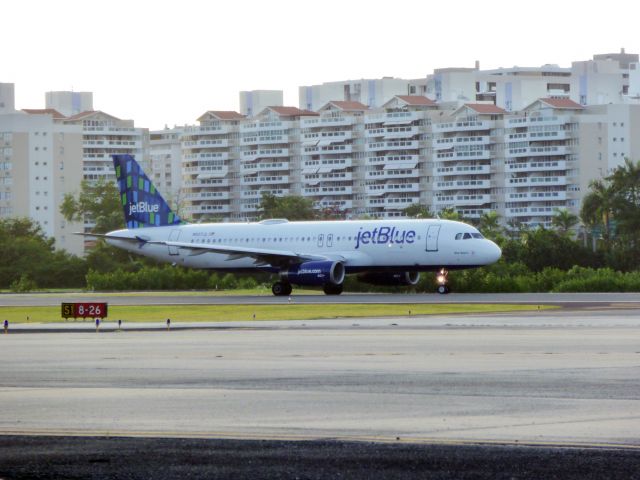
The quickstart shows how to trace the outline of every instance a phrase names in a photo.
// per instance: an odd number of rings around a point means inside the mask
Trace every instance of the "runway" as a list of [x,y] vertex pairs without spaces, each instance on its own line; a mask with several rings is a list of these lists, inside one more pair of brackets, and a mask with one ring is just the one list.
[[321,441],[347,445],[355,441],[375,445],[396,444],[462,447],[466,445],[528,445],[536,448],[611,449],[628,452],[625,469],[640,459],[640,310],[627,296],[609,308],[575,301],[576,308],[518,314],[471,315],[215,324],[196,329],[153,331],[31,333],[27,335],[0,335],[0,435],[35,435],[204,439],[280,442]]
[[59,306],[61,302],[107,302],[111,305],[160,305],[209,304],[285,304],[290,302],[313,305],[327,303],[382,303],[393,304],[416,303],[513,303],[546,304],[573,306],[587,305],[600,306],[627,304],[640,307],[640,293],[537,293],[515,294],[479,294],[453,293],[447,295],[429,294],[346,293],[338,296],[314,295],[298,294],[294,293],[289,297],[276,297],[270,294],[260,295],[234,295],[232,291],[227,295],[221,293],[213,294],[205,292],[189,292],[180,296],[169,292],[143,292],[109,293],[90,292],[66,293],[0,294],[0,306]]
[[640,445],[640,310],[607,310],[582,312],[536,312],[532,314],[347,320],[300,322],[270,322],[265,325],[237,324],[237,328],[152,332],[30,334],[1,336],[0,433],[67,433],[125,435],[300,439],[328,438],[427,441],[473,441],[580,444]]

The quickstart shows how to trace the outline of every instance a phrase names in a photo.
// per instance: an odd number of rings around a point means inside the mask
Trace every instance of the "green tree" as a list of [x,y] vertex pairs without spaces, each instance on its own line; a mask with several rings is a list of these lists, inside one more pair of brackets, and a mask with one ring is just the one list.
[[556,209],[551,223],[560,234],[566,236],[571,234],[573,229],[579,222],[578,217],[570,212],[566,209]]
[[86,272],[86,265],[83,260],[68,253],[54,248],[54,239],[46,237],[39,224],[28,218],[9,218],[0,220],[0,256],[3,260],[0,264],[0,287],[6,288],[13,284],[18,286],[23,285],[46,287],[78,287],[84,285],[84,276]]
[[416,203],[403,209],[403,214],[409,218],[416,218],[425,219],[434,218],[432,211],[427,206]]
[[69,221],[80,221],[87,219],[95,223],[93,233],[104,233],[125,227],[124,221],[123,210],[117,185],[111,181],[102,178],[94,182],[82,181],[81,190],[77,198],[71,194],[65,194],[59,211]]
[[452,207],[447,207],[439,212],[438,214],[439,218],[447,220],[459,221],[463,221],[463,218],[461,214]]
[[613,215],[616,221],[617,229],[622,233],[637,233],[640,229],[640,161],[635,163],[629,159],[625,158],[624,164],[616,168],[612,174],[607,178],[611,183],[614,194],[614,198],[612,204]]
[[613,211],[615,192],[614,188],[609,179],[602,180],[592,180],[589,184],[589,193],[584,197],[581,209],[580,216],[584,224],[590,228],[599,227],[603,228],[603,236],[606,246],[609,246],[611,227],[611,222]]
[[504,230],[500,223],[500,216],[497,212],[492,210],[481,215],[478,223],[478,227],[485,237],[500,244],[504,243]]
[[317,213],[314,209],[312,200],[299,196],[292,196],[278,197],[270,193],[263,193],[259,208],[261,219],[282,218],[293,221],[298,220],[312,220],[317,218]]

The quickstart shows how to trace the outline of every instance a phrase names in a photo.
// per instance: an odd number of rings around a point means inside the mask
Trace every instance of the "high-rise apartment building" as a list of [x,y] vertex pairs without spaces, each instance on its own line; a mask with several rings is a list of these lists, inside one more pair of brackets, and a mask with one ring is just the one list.
[[253,90],[251,91],[241,91],[239,94],[240,114],[247,116],[254,116],[261,112],[266,108],[270,106],[283,106],[283,90]]
[[376,108],[380,107],[394,96],[408,94],[409,80],[385,77],[381,79],[366,79],[329,82],[317,85],[299,87],[299,108],[308,110],[316,111],[331,101],[350,101],[359,102],[370,108]]
[[314,112],[286,106],[284,107],[267,107],[257,115],[240,122],[239,134],[240,158],[240,167],[239,171],[241,195],[240,204],[240,214],[254,219],[258,214],[259,205],[263,192],[278,196],[293,194],[301,195],[301,147],[299,139],[301,118],[319,116]]
[[80,113],[93,110],[93,92],[55,91],[45,93],[45,104],[47,109],[54,109],[66,117],[70,117]]
[[300,120],[301,186],[301,195],[312,200],[318,207],[327,211],[327,213],[349,211],[362,207],[364,201],[355,187],[364,174],[364,167],[358,168],[364,155],[364,113],[368,108],[361,103],[354,101],[334,101],[328,103],[320,109],[317,116],[308,116]]
[[15,89],[13,83],[0,83],[0,114],[13,113],[15,112]]
[[185,127],[181,142],[182,149],[183,199],[185,203],[184,217],[195,221],[211,219],[231,219],[240,218],[239,208],[232,209],[232,198],[236,205],[240,203],[241,189],[238,181],[239,175],[239,123],[246,117],[234,111],[208,111],[197,119],[200,125]]
[[[175,127],[171,129],[167,128],[160,130],[156,130],[149,133],[149,164],[147,174],[152,180],[157,190],[163,194],[171,206],[181,211],[183,205],[182,174],[182,138],[184,131],[184,127]],[[178,213],[182,216],[181,212]]]
[[83,254],[83,238],[73,235],[73,232],[82,230],[82,225],[68,222],[64,219],[59,210],[64,194],[76,192],[82,178],[81,154],[82,150],[82,131],[75,126],[60,123],[61,113],[46,108],[43,110],[29,110],[7,114],[0,114],[0,217],[29,217],[39,224],[46,235],[56,239],[56,248],[61,248],[75,254]]

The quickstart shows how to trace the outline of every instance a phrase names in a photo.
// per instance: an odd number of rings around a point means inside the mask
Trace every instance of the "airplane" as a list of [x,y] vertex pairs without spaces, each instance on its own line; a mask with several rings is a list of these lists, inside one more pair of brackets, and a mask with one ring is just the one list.
[[417,285],[422,271],[436,271],[437,293],[449,293],[448,274],[450,270],[467,269],[492,264],[501,257],[501,249],[493,242],[484,238],[476,228],[462,222],[437,219],[311,221],[289,221],[285,219],[269,219],[256,222],[236,223],[187,223],[174,213],[132,155],[112,155],[127,228],[103,234],[83,234],[104,238],[109,245],[175,265],[228,272],[268,272],[279,275],[272,287],[272,293],[277,296],[289,296],[293,286],[320,286],[328,296],[342,294],[345,275],[356,274],[359,281],[377,285]]

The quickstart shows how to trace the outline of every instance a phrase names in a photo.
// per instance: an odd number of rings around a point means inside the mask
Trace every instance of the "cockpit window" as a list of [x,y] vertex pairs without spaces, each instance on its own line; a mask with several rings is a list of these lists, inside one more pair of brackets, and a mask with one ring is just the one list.
[[479,239],[483,239],[484,238],[482,234],[478,233],[474,233],[472,234],[473,238]]
[[469,233],[464,233],[463,239],[471,239],[472,237],[473,236]]
[[455,240],[459,240],[461,239],[463,235],[462,233],[459,233],[455,235]]

